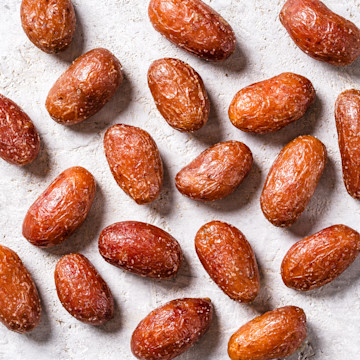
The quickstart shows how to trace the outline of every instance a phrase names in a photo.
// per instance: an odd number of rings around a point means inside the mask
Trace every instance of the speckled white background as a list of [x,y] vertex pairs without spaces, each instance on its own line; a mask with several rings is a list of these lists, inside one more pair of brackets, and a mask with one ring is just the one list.
[[[21,28],[19,12],[20,0],[0,0],[0,92],[18,103],[32,118],[41,135],[42,146],[39,158],[29,166],[20,169],[0,160],[0,242],[16,251],[30,270],[41,294],[43,312],[40,326],[27,336],[13,333],[0,326],[0,359],[133,359],[129,346],[131,334],[138,322],[154,308],[174,298],[203,296],[211,297],[217,314],[208,335],[178,360],[227,360],[227,340],[237,328],[263,311],[289,304],[301,306],[307,314],[309,326],[308,346],[304,350],[314,360],[329,360],[360,359],[360,265],[359,259],[338,279],[321,289],[304,294],[286,288],[281,281],[279,270],[283,256],[295,241],[333,224],[343,223],[360,231],[360,203],[348,196],[343,185],[333,112],[334,102],[339,93],[348,88],[360,88],[360,61],[346,68],[337,68],[317,62],[304,54],[295,46],[277,18],[284,0],[206,0],[232,24],[237,37],[237,51],[223,64],[207,63],[178,49],[154,31],[147,17],[148,0],[73,0],[77,15],[78,25],[74,43],[66,52],[55,56],[45,54],[30,43]],[[278,229],[266,221],[260,210],[259,198],[265,177],[275,157],[282,147],[297,135],[314,134],[326,144],[329,156],[328,163],[315,195],[299,221],[289,229]],[[46,112],[44,104],[47,93],[54,82],[76,57],[86,51],[99,46],[109,48],[120,60],[125,70],[125,79],[114,99],[94,117],[76,126],[66,128],[52,121]],[[41,250],[29,244],[21,235],[22,221],[29,206],[61,171],[73,165],[83,165],[97,177],[98,189],[93,207],[83,226],[64,244],[48,250]],[[227,116],[227,108],[234,94],[244,86],[276,75],[284,71],[292,71],[310,78],[318,93],[316,102],[304,118],[274,134],[264,135],[245,134],[232,126]],[[175,280],[159,282],[129,274],[106,263],[97,252],[97,241],[101,228],[121,220],[140,220],[162,227],[178,239],[186,256],[186,262]],[[236,226],[245,234],[255,251],[261,271],[261,293],[252,305],[244,305],[230,300],[209,278],[196,257],[193,241],[196,232],[204,223],[216,219],[226,221]],[[104,156],[102,140],[105,131],[109,126],[121,122],[142,127],[151,134],[159,146],[165,167],[165,182],[160,198],[151,205],[138,206],[122,192],[112,177]],[[151,61],[165,56],[176,57],[186,61],[199,72],[203,79],[212,103],[210,120],[204,128],[192,135],[179,133],[167,125],[156,109],[147,86],[146,74]],[[235,193],[224,200],[209,204],[201,204],[185,198],[177,192],[173,180],[176,172],[207,147],[217,142],[232,139],[243,141],[253,150],[255,163],[250,175]],[[81,252],[90,259],[110,286],[116,301],[115,318],[104,326],[94,327],[80,323],[68,314],[57,298],[53,277],[56,260],[68,252]],[[360,25],[360,0],[327,0],[326,4],[333,10]],[[297,354],[289,358],[306,360],[310,357]]]

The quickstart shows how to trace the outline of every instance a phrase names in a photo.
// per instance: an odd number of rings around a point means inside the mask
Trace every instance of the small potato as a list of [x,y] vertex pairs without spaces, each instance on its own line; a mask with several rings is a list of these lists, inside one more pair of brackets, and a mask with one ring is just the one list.
[[258,268],[253,250],[243,234],[235,227],[220,221],[212,221],[202,226],[195,236],[195,249],[200,260],[205,269],[214,281],[231,299],[246,303],[253,301],[256,297],[259,291],[260,285]]
[[241,327],[238,331],[234,333],[230,339],[228,346],[228,353],[231,360],[266,360],[282,358],[286,357],[294,353],[301,345],[305,339],[307,334],[306,325],[306,317],[303,310],[294,306],[287,306],[281,308],[275,309],[255,318]]
[[158,110],[168,123],[172,127],[180,131],[189,132],[196,131],[206,124],[209,115],[210,107],[210,103],[202,80],[199,74],[191,67],[187,64],[177,59],[165,58],[153,62],[150,67],[148,73],[148,84]]
[[139,323],[132,336],[131,343],[131,348],[132,352],[137,359],[144,360],[171,360],[178,356],[186,351],[205,334],[210,326],[212,320],[213,308],[210,299],[188,298],[172,300],[168,303],[154,310]]
[[76,18],[74,9],[71,0],[22,0],[21,9],[21,21],[23,29],[32,43],[43,51],[50,54],[59,52],[65,50],[71,43],[75,32],[76,24]]
[[66,310],[74,317],[78,320],[91,325],[102,325],[113,317],[114,307],[114,301],[109,287],[92,264],[86,257],[80,254],[69,254],[62,257],[57,263],[55,270],[55,283],[57,292],[59,299]]
[[360,56],[360,30],[355,24],[336,14],[326,7],[325,4],[318,0],[288,0],[282,9],[280,15],[280,20],[283,25],[297,46],[308,55],[317,60],[323,61],[336,66],[344,66],[352,63]]
[[49,92],[46,101],[46,107],[51,117],[57,122],[64,125],[73,125],[81,122],[89,118],[99,111],[113,96],[123,80],[123,74],[121,65],[118,59],[109,51],[103,48],[99,48],[90,51],[76,59],[70,67],[59,78]]
[[292,73],[283,73],[279,75],[267,80],[253,84],[239,91],[233,99],[229,108],[229,117],[233,125],[242,131],[262,134],[276,131],[301,118],[315,100],[315,90],[311,82],[305,77]]
[[23,224],[23,236],[32,244],[39,247],[48,247],[56,245],[64,241],[82,224],[91,208],[95,194],[96,185],[95,180],[91,173],[81,167],[73,167],[66,170],[59,175],[39,197],[31,206],[26,215]]
[[212,201],[221,199],[234,192],[249,172],[251,168],[253,161],[252,153],[246,145],[237,141],[226,141],[228,142],[219,143],[211,147],[204,151],[188,165],[181,170],[176,176],[176,187],[182,194],[194,200]]
[[183,258],[181,249],[179,243],[170,234],[155,226],[141,222],[131,221],[126,221],[113,224],[107,227],[101,232],[99,240],[99,251],[102,257],[109,263],[120,268],[145,277],[164,279],[174,277],[179,269]]
[[158,196],[162,187],[163,177],[163,166],[159,151],[155,142],[147,132],[137,127],[122,124],[118,124],[111,127],[107,130],[104,139],[104,148],[106,157],[111,171],[117,183],[125,192],[129,196],[134,199],[137,204],[145,204],[154,201]]
[[298,137],[285,146],[276,159],[270,170],[261,195],[261,207],[265,216],[274,226],[285,227],[292,225],[300,216],[310,201],[319,181],[325,167],[327,154],[325,146],[317,139],[308,135]]
[[354,230],[344,225],[334,225],[299,241],[293,245],[284,257],[281,267],[281,272],[282,278],[286,286],[301,291],[306,291],[318,288],[332,281],[348,268],[358,255],[360,251],[360,234]]
[[360,129],[360,91],[352,89],[345,91],[338,96],[335,106],[335,114],[339,145],[342,161],[343,178],[344,180],[345,186],[349,194],[356,199],[360,199],[360,133],[358,129]]
[[155,29],[176,45],[206,60],[213,61],[221,61],[226,59],[234,52],[236,40],[235,35],[231,27],[217,12],[200,0],[151,0],[149,6],[148,12],[150,20]]

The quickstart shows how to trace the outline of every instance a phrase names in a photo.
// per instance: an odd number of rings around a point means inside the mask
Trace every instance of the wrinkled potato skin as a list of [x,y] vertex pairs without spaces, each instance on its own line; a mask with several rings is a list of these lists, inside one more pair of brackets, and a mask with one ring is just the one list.
[[209,115],[210,107],[210,103],[202,80],[200,76],[192,67],[178,59],[164,58],[153,62],[150,67],[148,73],[148,84],[158,110],[168,123],[171,126],[177,130],[187,132],[196,131],[206,124]]
[[242,131],[263,134],[277,131],[302,117],[315,100],[315,90],[311,82],[305,77],[292,73],[283,73],[279,75],[267,80],[253,84],[239,91],[233,99],[229,108],[229,117],[233,125]]
[[314,59],[326,62],[333,65],[340,66],[348,65],[355,61],[360,54],[360,30],[355,24],[336,14],[326,7],[325,4],[318,0],[288,0],[281,11],[279,19],[297,46],[303,51]]
[[121,65],[118,59],[109,51],[103,48],[99,48],[90,51],[76,59],[70,67],[63,73],[50,90],[46,100],[46,107],[53,120],[63,125],[73,125],[81,122],[89,118],[99,111],[114,95],[123,80],[123,74]]
[[76,24],[76,18],[74,9],[71,0],[23,0],[21,6],[21,21],[23,29],[30,40],[33,44],[43,51],[50,54],[59,52],[65,50],[71,43],[75,32]]
[[228,58],[234,52],[236,41],[235,35],[230,25],[216,12],[210,7],[200,0],[151,0],[149,6],[148,12],[150,20],[155,29],[176,45],[206,60],[213,61],[222,61]]
[[326,149],[322,142],[310,135],[298,137],[285,146],[276,159],[270,170],[261,195],[261,207],[265,216],[274,226],[285,227],[292,225],[299,217],[309,203],[323,172],[326,162]]

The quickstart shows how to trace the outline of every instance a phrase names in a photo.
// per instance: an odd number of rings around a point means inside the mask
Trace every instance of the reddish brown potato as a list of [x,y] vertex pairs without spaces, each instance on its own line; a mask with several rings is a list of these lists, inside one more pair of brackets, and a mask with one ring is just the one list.
[[233,360],[266,360],[282,358],[286,357],[294,353],[301,345],[305,339],[307,334],[306,325],[306,317],[303,310],[294,306],[286,306],[266,313],[252,320],[244,325],[236,332],[231,336],[228,346],[228,351],[229,357]]
[[245,303],[253,301],[259,292],[260,284],[258,268],[253,250],[243,234],[235,227],[220,221],[212,221],[202,226],[195,236],[195,248],[198,256],[203,266],[210,276],[215,282],[231,299]]
[[145,204],[154,201],[158,196],[161,190],[163,179],[163,166],[159,151],[155,142],[147,132],[137,127],[122,124],[118,124],[111,127],[107,130],[104,139],[104,148],[106,157],[111,171],[116,181],[126,194],[133,198],[137,204]]
[[348,65],[355,61],[360,54],[360,30],[355,24],[336,14],[326,7],[325,4],[318,0],[288,0],[282,9],[280,15],[280,20],[283,25],[297,46],[303,51],[314,59],[326,62],[333,65],[340,66]]
[[131,221],[126,221],[113,224],[107,227],[101,232],[99,240],[99,252],[106,261],[113,265],[141,276],[165,279],[175,276],[180,267],[183,258],[181,249],[179,243],[170,234],[155,226],[141,222]]
[[4,246],[0,245],[0,321],[10,330],[20,333],[29,332],[37,326],[40,320],[41,310],[39,295],[31,276],[19,257],[14,251]]
[[149,6],[148,12],[150,20],[155,29],[176,45],[206,60],[213,61],[221,61],[226,59],[234,52],[236,40],[235,35],[230,25],[216,12],[210,7],[200,0],[151,0]]
[[91,207],[95,194],[96,185],[95,180],[91,173],[81,167],[73,167],[66,170],[59,175],[39,197],[31,206],[26,215],[23,224],[23,235],[31,244],[41,247],[49,247],[60,243],[67,239],[84,221]]
[[32,43],[46,53],[56,53],[66,49],[71,43],[75,32],[76,22],[75,12],[71,0],[22,0],[21,9],[21,18],[22,26],[26,34]]
[[292,73],[284,73],[267,80],[253,84],[239,91],[233,99],[229,108],[229,117],[233,125],[239,129],[246,132],[260,133],[268,133],[276,131],[296,120],[300,119],[315,100],[315,90],[311,82],[305,77]]
[[360,234],[354,230],[344,225],[334,225],[299,241],[290,248],[283,260],[281,267],[281,272],[282,278],[286,286],[301,291],[306,291],[318,288],[332,281],[348,268],[358,255],[360,251]]
[[243,143],[236,141],[226,141],[228,142],[219,143],[211,147],[204,151],[188,165],[181,170],[176,176],[176,187],[182,194],[196,200],[208,201],[212,201],[221,199],[232,193],[240,184],[249,172],[253,162],[252,154],[249,148]]
[[357,199],[360,199],[360,135],[358,130],[360,127],[360,91],[352,89],[345,91],[338,96],[335,106],[335,114],[339,145],[342,161],[343,177],[346,189],[351,196]]
[[98,272],[87,258],[80,254],[69,254],[62,257],[57,263],[55,270],[55,283],[59,299],[66,310],[74,317],[78,320],[91,325],[102,325],[113,317],[114,307],[114,301],[110,289]]
[[144,319],[139,324],[132,335],[131,344],[131,350],[135,357],[141,360],[171,360],[183,353],[187,350],[204,335],[210,326],[213,312],[213,308],[210,299],[185,298],[172,301],[154,310]]
[[148,84],[158,110],[168,123],[169,125],[178,130],[187,132],[196,131],[206,124],[209,115],[210,107],[210,103],[202,80],[199,74],[191,67],[187,64],[177,59],[165,58],[153,62],[150,67],[148,73]]
[[103,48],[99,48],[90,51],[75,60],[71,66],[61,75],[49,92],[46,101],[46,107],[51,117],[57,122],[64,125],[72,125],[83,121],[89,118],[99,111],[113,96],[123,80],[123,74],[121,65],[118,59],[109,51]]
[[308,135],[298,137],[285,146],[276,159],[270,170],[261,195],[261,207],[265,216],[273,225],[283,227],[292,225],[300,216],[310,201],[319,181],[325,167],[327,154],[325,146],[317,139]]
[[0,95],[0,157],[9,163],[21,166],[26,165],[32,162],[37,158],[40,148],[40,140],[39,135],[33,123],[26,113],[16,104],[12,101],[4,96]]

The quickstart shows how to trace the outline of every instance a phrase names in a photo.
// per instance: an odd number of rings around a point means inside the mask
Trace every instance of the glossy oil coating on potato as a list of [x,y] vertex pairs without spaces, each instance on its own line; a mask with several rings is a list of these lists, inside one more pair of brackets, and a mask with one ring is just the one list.
[[39,135],[33,123],[26,113],[16,104],[12,101],[4,96],[0,95],[0,157],[9,163],[21,166],[26,165],[32,162],[37,158],[40,148],[40,140]]
[[84,221],[92,205],[95,194],[96,185],[95,180],[91,173],[81,167],[73,167],[66,170],[59,175],[39,197],[31,206],[26,215],[23,224],[23,235],[31,244],[41,247],[49,247],[60,243],[67,239]]
[[154,310],[139,323],[132,336],[131,343],[131,350],[135,357],[141,360],[171,360],[183,353],[187,350],[204,335],[209,328],[212,320],[213,308],[210,299],[188,298],[172,300],[168,303]]
[[22,26],[26,34],[32,43],[46,53],[56,53],[66,49],[71,43],[75,32],[76,24],[76,18],[74,9],[71,0],[22,0],[21,9],[21,18]]
[[300,119],[315,100],[315,90],[311,82],[305,77],[292,73],[283,73],[270,79],[247,86],[236,94],[229,108],[229,117],[233,125],[243,131],[257,133],[268,133],[276,131],[296,120]]
[[10,330],[20,333],[28,332],[37,326],[40,320],[41,308],[38,292],[30,274],[17,254],[7,247],[0,245],[0,321]]
[[339,145],[342,161],[342,165],[343,177],[346,189],[351,196],[357,199],[360,199],[360,91],[353,89],[345,91],[338,96],[335,106],[335,114]]
[[200,260],[205,269],[214,281],[231,299],[245,303],[253,301],[256,297],[259,291],[260,285],[259,272],[254,253],[250,245],[243,234],[235,227],[220,221],[212,221],[202,226],[195,236],[195,249]]
[[210,103],[202,80],[200,76],[192,67],[178,59],[164,58],[153,62],[150,67],[148,73],[148,84],[158,110],[168,123],[169,125],[178,130],[187,132],[196,131],[206,124],[209,115],[210,107]]
[[299,348],[305,339],[307,334],[306,325],[306,317],[303,310],[294,306],[286,306],[266,313],[260,316],[255,318],[241,327],[230,339],[228,346],[228,353],[231,360],[266,360],[283,358],[292,354]]
[[234,52],[236,40],[235,35],[231,27],[217,12],[200,0],[150,0],[148,12],[150,20],[155,29],[176,45],[204,59],[212,61],[221,61],[226,59]]
[[332,281],[348,268],[359,254],[360,250],[360,234],[354,230],[344,225],[334,225],[306,238],[302,239],[292,246],[285,256],[281,266],[281,274],[285,285],[296,290],[306,291],[320,287]]
[[236,141],[226,141],[228,142],[219,143],[211,147],[204,151],[188,165],[183,168],[176,176],[176,187],[182,194],[196,200],[208,201],[212,201],[221,199],[232,193],[240,184],[249,172],[253,162],[252,154],[249,148],[243,143]]
[[270,170],[261,195],[261,207],[265,216],[273,225],[283,227],[292,225],[299,217],[310,201],[319,181],[325,167],[327,154],[325,146],[317,139],[308,135],[298,137],[285,146],[276,159]]
[[338,66],[343,66],[348,65],[355,61],[360,54],[360,30],[355,24],[336,14],[326,7],[325,4],[318,0],[288,0],[282,9],[280,15],[280,20],[297,46],[303,51],[314,59],[326,62]]
[[123,80],[123,76],[122,67],[118,59],[109,51],[103,48],[99,48],[90,51],[76,59],[70,67],[63,73],[50,90],[46,100],[46,107],[52,119],[61,124],[66,125],[72,125],[83,121],[89,118],[99,111],[113,96]]
[[179,269],[183,258],[181,249],[179,243],[170,234],[155,226],[141,222],[131,221],[126,221],[113,224],[107,227],[101,232],[99,240],[99,252],[106,261],[113,265],[142,276],[153,278],[159,278],[164,279],[174,277]]
[[104,147],[105,153],[109,166],[114,177],[119,186],[138,204],[144,204],[154,201],[158,196],[161,190],[163,179],[163,166],[159,151],[155,142],[147,132],[137,127],[122,124],[118,124],[111,127],[107,130],[104,139]]
[[109,287],[89,260],[84,256],[80,254],[69,254],[62,257],[57,263],[55,270],[55,283],[58,296],[62,304],[67,311],[78,320],[91,325],[102,325],[113,317],[114,307],[114,301]]

